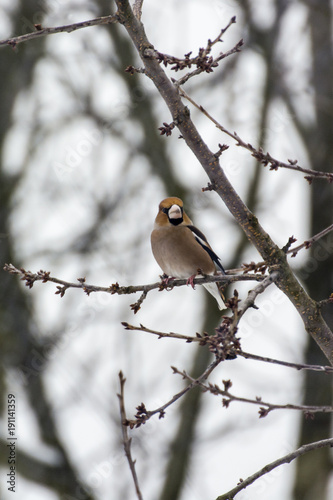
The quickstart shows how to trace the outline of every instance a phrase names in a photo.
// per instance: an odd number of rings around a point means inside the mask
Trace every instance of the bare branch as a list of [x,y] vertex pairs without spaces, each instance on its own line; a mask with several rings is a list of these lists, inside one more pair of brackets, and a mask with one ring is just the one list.
[[143,291],[139,299],[134,303],[130,305],[130,306],[134,313],[135,314],[139,311],[143,302],[147,296],[148,292],[149,291]]
[[267,357],[257,355],[253,354],[243,351],[237,351],[237,355],[244,357],[246,359],[251,359],[257,361],[265,362],[279,365],[291,368],[294,368],[298,370],[308,370],[321,372],[329,374],[329,373],[333,373],[333,367],[329,366],[315,365],[296,363],[288,362]]
[[319,307],[320,308],[324,306],[329,305],[329,304],[332,305],[333,301],[333,293],[331,293],[329,298],[328,299],[324,299],[322,300],[317,302],[317,303]]
[[[210,64],[210,68],[217,67],[219,62],[224,59],[236,53],[240,52],[241,48],[245,42],[241,39],[233,48],[225,52],[221,52],[216,58],[211,58]],[[184,84],[191,78],[200,74],[204,71],[209,72],[212,71],[208,71],[203,67],[198,67],[197,69],[185,75],[178,80],[172,80],[175,85],[179,86]]]
[[109,15],[81,22],[55,27],[43,28],[39,25],[35,25],[36,31],[28,33],[23,35],[2,40],[0,40],[0,46],[10,45],[14,48],[19,44],[30,40],[48,35],[66,32],[70,33],[79,29],[99,25],[104,25],[118,22],[118,19],[116,15]]
[[123,375],[122,371],[119,372],[120,390],[120,394],[117,394],[119,401],[122,431],[124,448],[126,457],[128,461],[135,487],[137,496],[139,500],[144,500],[140,489],[135,467],[135,460],[133,460],[131,452],[131,438],[129,438],[127,420],[125,408],[124,391],[124,387],[126,380]]
[[[144,404],[142,402],[137,408],[137,412],[134,419],[130,420],[126,420],[126,424],[132,428],[136,428],[147,422],[153,415],[159,414],[159,419],[163,418],[165,414],[165,410],[188,392],[195,387],[207,379],[212,372],[219,364],[223,360],[219,359],[215,359],[197,379],[192,379],[191,383],[182,390],[173,396],[168,402],[154,410],[147,410]],[[171,367],[174,373],[179,373],[175,367]]]
[[[124,326],[126,330],[144,332],[158,336],[159,339],[166,338],[170,338],[182,340],[188,343],[196,342],[203,346],[209,344],[209,340],[211,337],[208,333],[204,332],[201,334],[196,332],[196,336],[189,336],[174,332],[163,332],[151,329],[141,324],[139,326],[130,324],[127,322],[120,323]],[[246,359],[274,364],[298,370],[307,370],[320,372],[328,374],[333,373],[333,367],[329,366],[315,365],[296,363],[279,360],[273,358],[261,356],[246,352],[240,349],[235,350],[235,355],[243,357]]]
[[261,477],[283,464],[288,463],[301,456],[311,451],[322,448],[328,446],[333,447],[333,438],[329,438],[331,439],[326,439],[307,444],[302,446],[296,450],[268,464],[254,474],[250,476],[245,480],[241,479],[237,486],[228,492],[224,494],[217,497],[216,500],[233,500],[235,496],[241,491]]
[[332,224],[322,231],[309,239],[309,240],[304,241],[302,244],[287,250],[287,254],[291,253],[294,258],[297,254],[300,249],[305,248],[307,249],[310,248],[313,243],[332,231],[333,231],[333,224]]
[[176,72],[196,65],[197,69],[187,74],[178,81],[172,80],[176,85],[180,85],[186,82],[190,78],[203,72],[209,73],[213,71],[213,68],[218,67],[219,61],[239,51],[244,42],[241,40],[236,44],[234,48],[229,51],[224,53],[220,53],[218,57],[214,58],[210,55],[213,46],[217,43],[222,41],[221,37],[232,24],[236,22],[236,17],[232,17],[228,24],[225,28],[221,29],[219,34],[213,41],[209,39],[205,48],[200,48],[196,57],[190,57],[192,52],[185,54],[184,58],[180,58],[159,52],[156,53],[157,59],[160,62],[164,64],[164,66],[172,65],[171,70]]
[[288,160],[288,163],[283,162],[271,156],[270,153],[264,153],[261,148],[257,149],[252,145],[242,140],[236,132],[231,132],[224,127],[204,109],[202,105],[197,104],[183,89],[179,88],[180,96],[186,99],[206,116],[210,120],[214,123],[217,128],[236,141],[236,145],[248,150],[259,162],[265,166],[269,165],[271,170],[278,170],[280,167],[308,174],[307,175],[306,180],[311,181],[315,178],[324,178],[329,182],[333,182],[333,174],[329,172],[323,172],[315,170],[303,168],[298,164],[297,160]]
[[141,324],[138,326],[132,325],[127,322],[120,323],[125,327],[126,330],[146,332],[154,335],[158,336],[159,339],[164,338],[172,338],[176,339],[183,340],[189,343],[194,342],[204,342],[205,334],[203,336],[199,334],[195,337],[191,336],[187,336],[179,333],[171,332],[166,333],[148,328]]
[[[236,401],[260,406],[259,413],[259,417],[262,418],[268,415],[271,411],[279,409],[284,409],[299,410],[304,412],[306,416],[311,416],[315,413],[329,413],[333,412],[333,406],[327,406],[304,405],[284,404],[275,404],[263,401],[262,401],[261,397],[256,397],[255,399],[236,396],[229,391],[229,389],[232,385],[232,381],[229,380],[223,381],[224,385],[224,389],[220,388],[217,384],[204,384],[203,382],[199,382],[200,387],[205,391],[215,395],[223,396],[222,403],[224,407],[228,408],[231,402]],[[194,379],[184,372],[176,372],[188,380],[192,382]]]
[[248,296],[245,300],[241,310],[234,311],[233,320],[231,324],[231,330],[236,333],[238,325],[242,317],[249,308],[253,308],[258,309],[258,308],[255,304],[255,300],[259,294],[263,293],[274,281],[278,279],[279,275],[278,272],[274,271],[268,276],[258,285],[253,289],[248,292]]
[[[72,288],[82,289],[88,295],[93,292],[102,292],[121,295],[126,294],[131,294],[139,292],[143,292],[138,302],[132,305],[132,309],[135,309],[136,304],[140,305],[149,291],[156,289],[161,290],[165,289],[169,290],[175,287],[187,285],[187,279],[170,279],[166,286],[163,281],[145,285],[138,285],[120,286],[117,282],[107,287],[87,284],[84,278],[78,278],[78,283],[73,283],[51,276],[50,272],[41,270],[36,273],[17,268],[11,264],[5,264],[3,269],[11,274],[18,275],[23,282],[31,289],[36,281],[41,281],[42,283],[51,282],[58,284],[56,293],[63,297],[67,289]],[[220,282],[226,285],[239,281],[261,281],[265,279],[264,275],[254,274],[246,274],[228,275],[216,274],[218,275],[199,277],[194,279],[194,284],[200,285],[205,283],[214,282]]]

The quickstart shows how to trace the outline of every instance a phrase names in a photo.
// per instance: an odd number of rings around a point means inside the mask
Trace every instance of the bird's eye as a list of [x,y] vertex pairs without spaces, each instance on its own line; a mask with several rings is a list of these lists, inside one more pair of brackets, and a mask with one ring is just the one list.
[[162,208],[162,212],[166,214],[168,214],[169,208],[164,208],[166,207]]

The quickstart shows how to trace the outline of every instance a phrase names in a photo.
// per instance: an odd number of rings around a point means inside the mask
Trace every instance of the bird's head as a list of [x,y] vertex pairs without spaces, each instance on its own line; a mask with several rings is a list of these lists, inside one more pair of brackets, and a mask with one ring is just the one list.
[[191,221],[184,211],[183,206],[183,202],[180,198],[174,197],[170,197],[161,201],[159,205],[159,210],[158,214],[156,218],[156,223],[160,226],[167,226],[171,225],[176,226],[182,224],[189,225],[193,223]]

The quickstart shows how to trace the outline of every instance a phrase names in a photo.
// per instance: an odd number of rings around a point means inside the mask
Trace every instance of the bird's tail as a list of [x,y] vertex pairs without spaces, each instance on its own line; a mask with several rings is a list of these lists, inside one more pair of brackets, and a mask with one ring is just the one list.
[[207,283],[203,285],[208,291],[216,300],[218,304],[219,309],[221,310],[226,308],[224,301],[225,299],[224,295],[221,291],[219,285],[219,283],[215,283],[214,282],[210,283]]

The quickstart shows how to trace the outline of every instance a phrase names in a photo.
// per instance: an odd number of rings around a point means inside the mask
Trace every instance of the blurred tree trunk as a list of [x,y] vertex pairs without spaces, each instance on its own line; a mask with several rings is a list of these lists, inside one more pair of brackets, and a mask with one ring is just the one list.
[[[313,67],[312,74],[316,115],[316,126],[307,132],[303,142],[307,144],[312,168],[318,170],[333,171],[333,60],[331,34],[332,22],[332,8],[330,0],[306,0],[309,10],[309,25],[311,32]],[[297,462],[297,466],[294,490],[294,498],[298,500],[328,500],[327,488],[332,472],[331,450],[322,448],[315,453],[302,456]],[[303,273],[310,295],[316,300],[328,298],[333,289],[333,252],[332,233],[325,240],[318,242],[311,250],[311,256],[304,268]],[[315,181],[311,187],[311,227],[310,234],[315,234],[332,224],[333,206],[333,185],[325,181]],[[307,372],[305,376],[305,385],[304,404],[321,405],[332,405],[332,387],[330,378],[313,372]],[[299,442],[306,443],[326,438],[331,435],[331,414],[319,414],[313,419],[302,419]],[[313,340],[309,339],[306,354],[306,362],[313,364],[328,364],[326,360]],[[331,304],[323,312],[325,319],[330,327],[333,327],[333,309]]]
[[[137,55],[132,42],[120,25],[116,24],[110,29],[108,29],[108,33],[116,49],[119,60],[118,64],[114,69],[122,79],[127,88],[131,98],[131,117],[138,122],[142,128],[143,132],[143,137],[139,152],[147,157],[147,160],[151,166],[152,173],[158,177],[165,188],[166,196],[177,196],[185,200],[188,194],[187,190],[179,181],[172,168],[172,161],[168,154],[166,138],[160,134],[158,127],[162,125],[159,119],[154,112],[154,103],[148,96],[138,100],[138,93],[142,93],[142,78],[135,72],[129,79],[129,75],[125,70],[129,65],[138,66]],[[110,6],[110,2],[105,0],[98,0],[101,17],[115,13],[115,5]]]
[[[17,186],[24,174],[24,164],[19,175],[11,175],[4,171],[3,162],[3,150],[4,142],[12,120],[12,113],[18,93],[29,89],[33,79],[34,68],[44,52],[44,39],[28,44],[23,44],[15,49],[3,47],[0,57],[0,91],[1,99],[0,122],[0,254],[1,269],[0,292],[0,312],[1,318],[0,331],[1,347],[0,352],[1,360],[0,367],[1,413],[7,419],[7,394],[12,392],[11,381],[14,373],[21,373],[20,381],[25,389],[27,398],[38,423],[42,439],[54,448],[60,458],[57,466],[52,466],[21,450],[18,443],[16,453],[18,473],[30,480],[51,488],[58,492],[71,495],[75,498],[90,499],[90,495],[86,493],[79,480],[59,439],[51,408],[46,397],[42,376],[43,372],[43,348],[36,340],[34,334],[36,330],[33,319],[30,297],[25,293],[19,281],[3,271],[2,268],[5,263],[19,261],[14,254],[14,242],[10,230],[10,206]],[[34,30],[34,23],[39,23],[43,14],[41,4],[38,0],[20,1],[12,12],[13,20],[12,32],[18,35]],[[0,440],[0,463],[8,474],[8,449],[6,440]]]

